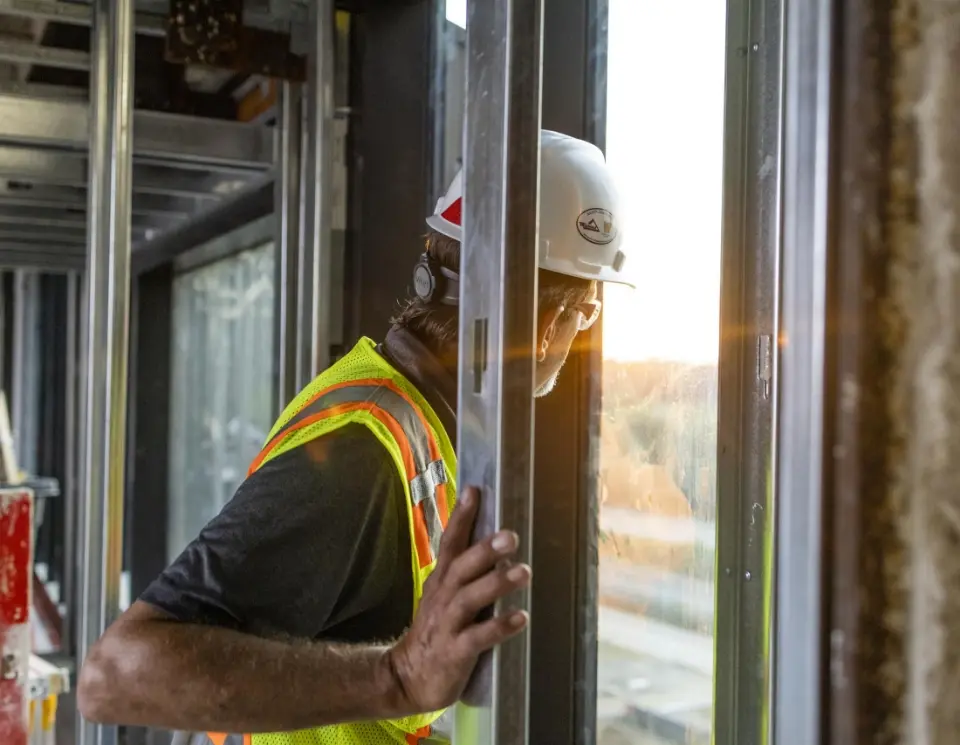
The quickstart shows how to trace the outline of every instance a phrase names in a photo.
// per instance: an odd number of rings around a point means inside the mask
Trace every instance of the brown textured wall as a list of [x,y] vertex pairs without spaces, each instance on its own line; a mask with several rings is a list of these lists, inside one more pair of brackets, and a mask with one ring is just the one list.
[[904,533],[910,548],[907,644],[909,677],[903,742],[912,745],[956,745],[960,740],[960,0],[915,0],[901,3],[904,26],[913,27],[912,44],[903,49],[902,84],[910,109],[898,110],[898,116],[912,119],[915,136],[917,225],[914,233],[904,232],[896,266],[899,294],[907,332],[898,375],[901,392],[899,415],[910,430],[898,481],[909,502]]
[[832,486],[831,607],[831,684],[828,714],[833,745],[957,745],[960,741],[960,0],[849,0],[841,5],[836,197],[837,249],[833,333],[835,359]]

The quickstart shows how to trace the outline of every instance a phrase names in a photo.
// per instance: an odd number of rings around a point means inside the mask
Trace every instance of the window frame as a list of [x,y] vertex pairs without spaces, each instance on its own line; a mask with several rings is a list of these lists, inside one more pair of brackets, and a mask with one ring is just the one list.
[[776,364],[780,238],[781,146],[782,5],[779,0],[730,0],[727,4],[727,25],[721,303],[721,343],[719,363],[717,550],[715,647],[714,736],[716,743],[767,743],[770,739],[773,676],[775,493]]
[[[727,5],[727,61],[725,108],[722,252],[721,339],[719,354],[717,551],[713,737],[716,743],[768,742],[771,733],[773,657],[774,525],[774,436],[776,416],[775,378],[779,273],[781,81],[781,2],[765,0],[730,0]],[[533,624],[531,664],[538,690],[530,705],[530,742],[596,743],[598,561],[597,556],[597,480],[602,358],[599,323],[587,340],[589,350],[574,350],[554,393],[537,402],[535,447]],[[607,55],[604,43],[607,0],[545,0],[543,92],[543,126],[587,139],[604,149]],[[550,617],[550,628],[536,623],[542,617]],[[766,621],[769,634],[759,633]]]
[[[537,694],[530,697],[529,741],[592,745],[596,742],[598,569],[597,558],[599,493],[598,484],[602,350],[602,324],[595,324],[571,353],[555,390],[535,404],[533,575],[531,607],[532,624],[530,669]],[[606,32],[607,0],[544,0],[542,127],[588,140],[604,150],[606,125]],[[538,623],[537,618],[550,618],[550,624]]]

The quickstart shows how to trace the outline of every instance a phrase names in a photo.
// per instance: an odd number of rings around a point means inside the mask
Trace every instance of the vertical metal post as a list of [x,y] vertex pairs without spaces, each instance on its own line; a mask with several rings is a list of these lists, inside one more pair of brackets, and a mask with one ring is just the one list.
[[26,404],[24,394],[27,379],[30,373],[27,369],[26,340],[26,318],[27,314],[26,285],[26,270],[18,269],[13,272],[12,293],[11,376],[9,396],[9,404],[15,451],[17,456],[18,464],[22,467],[24,445],[22,436],[23,434]]
[[300,251],[298,312],[297,389],[302,388],[330,363],[330,317],[332,254],[332,147],[334,104],[333,95],[335,18],[333,0],[317,0],[310,5],[311,37],[307,90],[305,97],[305,156],[302,167],[302,212],[301,217],[302,233]]
[[298,307],[298,285],[300,273],[300,238],[302,136],[302,87],[298,84],[284,83],[280,93],[279,128],[276,159],[277,169],[275,209],[277,221],[276,255],[278,259],[277,280],[278,312],[276,325],[277,331],[278,367],[277,412],[281,412],[297,393]]
[[785,104],[781,336],[777,454],[777,555],[774,711],[774,742],[781,745],[821,742],[823,631],[823,547],[824,389],[827,275],[830,118],[834,1],[815,0],[804,3],[788,3],[785,42]]
[[[483,505],[477,528],[477,539],[507,527],[520,535],[522,559],[529,562],[532,534],[534,356],[537,312],[537,258],[541,95],[542,0],[471,0],[468,7],[468,56],[464,202],[464,241],[461,251],[461,274],[471,280],[461,287],[458,438],[460,484],[482,486]],[[481,661],[463,702],[456,708],[455,739],[458,745],[521,745],[528,741],[529,643],[525,633],[498,648]],[[497,611],[529,609],[529,592],[519,592],[501,602]]]
[[28,473],[35,473],[38,436],[38,383],[40,371],[39,344],[38,332],[39,292],[38,274],[29,270],[16,270],[14,274],[12,371],[11,414],[18,465]]
[[727,3],[725,135],[718,427],[717,582],[715,635],[714,728],[716,742],[769,743],[772,678],[772,596],[774,581],[774,433],[776,410],[774,383],[780,242],[782,17],[781,3],[762,0],[732,0]]
[[64,508],[64,563],[62,600],[66,610],[63,624],[62,653],[72,655],[77,648],[77,593],[78,503],[80,493],[78,475],[78,454],[79,395],[78,387],[79,337],[80,278],[77,272],[72,272],[67,276],[66,310],[65,389],[64,446],[64,482],[61,489]]
[[[94,0],[93,7],[90,130],[89,155],[86,362],[82,492],[84,496],[82,562],[84,572],[80,608],[80,659],[84,658],[101,634],[119,613],[122,560],[130,276],[134,22],[134,0]],[[117,738],[116,727],[99,727],[85,721],[79,731],[79,745],[113,745]]]

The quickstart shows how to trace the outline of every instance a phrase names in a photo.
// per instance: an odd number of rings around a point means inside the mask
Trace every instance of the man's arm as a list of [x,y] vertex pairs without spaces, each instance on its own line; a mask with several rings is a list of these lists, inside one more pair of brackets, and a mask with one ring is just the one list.
[[388,657],[389,646],[360,646],[269,640],[225,628],[178,622],[139,600],[109,629],[84,662],[78,686],[78,703],[81,715],[93,721],[191,731],[262,732],[294,730],[339,722],[398,717],[412,713],[395,680]]
[[[424,632],[437,637],[436,628],[412,634],[418,652],[389,652],[386,645],[363,644],[355,646],[307,641],[333,633],[341,640],[353,630],[351,619],[374,617],[388,622],[355,638],[389,640],[402,634],[410,619],[412,586],[402,585],[410,551],[404,486],[385,449],[364,427],[358,427],[283,454],[256,472],[205,530],[118,621],[111,626],[84,662],[78,692],[81,714],[96,721],[195,731],[242,732],[287,730],[365,718],[396,717],[443,708],[431,704],[448,690],[412,683],[402,688],[437,642],[422,642]],[[467,550],[468,527],[458,540],[449,528],[434,577],[438,577]],[[443,603],[449,606],[455,590],[494,568],[493,563],[441,583],[431,578],[428,588],[442,584]],[[453,607],[424,613],[432,605],[426,589],[414,627],[452,616]],[[442,653],[430,670],[473,649],[465,642],[452,652],[441,645]],[[492,589],[488,581],[479,591],[486,598]],[[446,635],[454,628],[448,618],[442,626]],[[501,576],[505,588],[517,585]]]
[[391,719],[442,709],[459,699],[480,654],[523,630],[528,619],[521,611],[477,622],[477,614],[500,598],[528,584],[531,570],[525,565],[510,565],[518,546],[517,535],[503,531],[474,546],[468,545],[479,502],[479,493],[468,488],[458,502],[445,531],[435,571],[426,584],[420,608],[409,631],[394,645],[344,645],[325,643],[291,643],[264,639],[228,629],[173,622],[143,603],[135,604],[110,628],[83,663],[78,688],[78,706],[83,717],[96,721],[192,731],[247,732],[289,731],[351,721]]

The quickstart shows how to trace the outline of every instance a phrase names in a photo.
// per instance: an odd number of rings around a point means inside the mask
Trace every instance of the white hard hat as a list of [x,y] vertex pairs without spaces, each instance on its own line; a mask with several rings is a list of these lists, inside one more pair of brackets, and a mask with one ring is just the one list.
[[[624,274],[626,256],[622,249],[622,235],[618,193],[601,151],[588,142],[547,130],[541,131],[540,211],[539,218],[539,268],[574,277],[635,286]],[[462,241],[462,169],[453,180],[447,192],[438,202],[434,214],[425,220],[431,229],[458,241]]]

